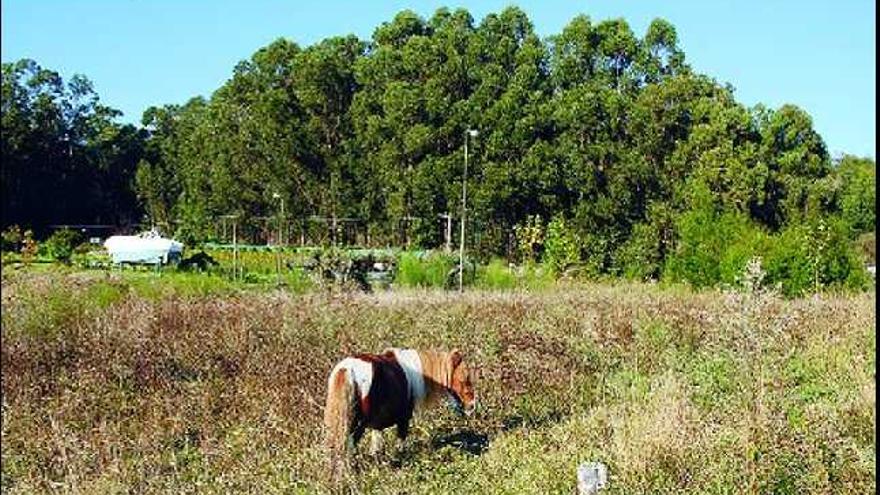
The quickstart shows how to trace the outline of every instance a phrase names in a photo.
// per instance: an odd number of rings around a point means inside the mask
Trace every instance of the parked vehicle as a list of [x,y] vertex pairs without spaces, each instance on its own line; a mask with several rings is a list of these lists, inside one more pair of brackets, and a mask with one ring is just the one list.
[[112,236],[105,241],[104,245],[110,255],[112,262],[116,264],[154,264],[158,265],[178,262],[181,258],[183,250],[183,244],[172,239],[162,237],[156,230],[149,230],[133,236]]

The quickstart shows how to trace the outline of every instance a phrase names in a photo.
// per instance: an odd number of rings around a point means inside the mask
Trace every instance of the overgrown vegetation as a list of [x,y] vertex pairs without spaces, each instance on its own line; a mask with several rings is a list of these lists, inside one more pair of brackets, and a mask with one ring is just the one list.
[[[367,493],[572,493],[579,462],[602,460],[612,473],[608,493],[870,493],[876,489],[875,292],[863,265],[876,263],[875,161],[846,155],[832,160],[808,113],[793,105],[747,107],[737,102],[731,88],[689,68],[673,25],[658,18],[638,37],[623,19],[574,18],[561,32],[542,41],[524,12],[513,6],[475,21],[466,10],[441,8],[427,20],[404,10],[363,41],[353,36],[328,38],[306,48],[280,38],[234,66],[231,78],[209,97],[147,109],[139,126],[117,124],[118,112],[101,104],[88,79],[77,74],[68,80],[30,60],[2,64],[2,95],[2,493],[102,493],[309,493],[329,491],[319,430],[326,375],[345,354],[395,347],[460,348],[477,367],[480,414],[463,421],[442,410],[419,415],[407,446],[368,458],[346,488]],[[407,251],[356,252],[335,244],[316,249],[210,249],[215,218],[232,214],[245,221],[262,217],[272,229],[313,217],[360,219],[373,246],[406,245]],[[202,254],[177,267],[108,270],[109,258],[74,229],[48,230],[52,224],[135,224],[145,216]],[[461,273],[469,291],[456,295],[458,256],[438,250],[445,241],[437,218],[460,215],[463,135],[468,128],[481,131],[469,148],[467,259]],[[370,290],[367,274],[379,264],[394,290]]]
[[[682,215],[679,225],[682,235],[678,248],[668,257],[662,271],[657,258],[650,264],[622,265],[624,277],[642,280],[656,280],[661,272],[667,282],[686,282],[699,289],[716,286],[732,287],[750,259],[760,258],[769,275],[761,282],[789,298],[823,290],[861,290],[869,288],[871,279],[863,265],[874,262],[873,234],[862,234],[854,244],[847,237],[847,225],[839,220],[829,225],[823,220],[791,227],[774,236],[734,214],[695,210]],[[166,267],[140,267],[139,270],[190,273],[196,282],[200,273],[223,278],[230,283],[283,286],[295,292],[301,292],[317,285],[356,288],[368,291],[374,288],[453,288],[458,286],[458,256],[441,251],[345,250],[336,248],[260,249],[250,248],[234,253],[230,250],[199,250],[179,264]],[[539,288],[551,284],[557,279],[583,278],[598,275],[595,265],[584,264],[579,257],[574,236],[560,217],[550,222],[546,231],[537,223],[530,227],[532,240],[520,247],[523,253],[540,252],[540,265],[529,255],[520,267],[498,257],[479,264],[468,258],[465,263],[464,285],[487,289]],[[60,230],[44,243],[37,243],[26,235],[18,241],[20,251],[3,251],[2,264],[12,270],[33,262],[59,262],[79,268],[114,269],[104,249],[84,243],[72,247],[81,238],[74,231]],[[22,236],[14,227],[4,235],[11,240]],[[633,244],[625,249],[641,249]]]
[[409,443],[397,453],[389,431],[386,452],[376,460],[364,455],[351,488],[368,493],[572,493],[577,463],[591,459],[607,463],[612,477],[607,493],[871,493],[875,488],[875,293],[783,300],[763,288],[761,265],[753,262],[739,280],[742,292],[693,292],[637,283],[554,285],[537,292],[468,292],[463,296],[427,289],[369,294],[230,291],[221,284],[190,293],[169,287],[170,277],[148,273],[152,293],[126,279],[97,272],[4,270],[2,290],[2,488],[4,492],[140,493],[257,491],[265,493],[309,493],[329,490],[319,440],[325,377],[335,361],[347,353],[379,350],[389,345],[462,349],[478,367],[479,413],[464,421],[441,409],[417,416]]
[[62,263],[69,264],[77,246],[83,242],[84,240],[81,234],[71,229],[64,228],[54,232],[42,245],[45,250],[47,255],[53,259]]
[[438,253],[422,256],[418,254],[405,252],[399,256],[396,282],[403,287],[447,287],[457,280],[457,276],[453,276],[453,268],[457,262],[449,255]]

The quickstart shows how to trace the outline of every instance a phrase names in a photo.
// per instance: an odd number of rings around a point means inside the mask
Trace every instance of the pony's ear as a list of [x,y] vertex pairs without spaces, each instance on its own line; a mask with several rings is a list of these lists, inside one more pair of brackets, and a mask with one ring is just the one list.
[[452,369],[456,369],[461,362],[463,358],[462,354],[457,348],[451,351],[449,356],[451,364]]

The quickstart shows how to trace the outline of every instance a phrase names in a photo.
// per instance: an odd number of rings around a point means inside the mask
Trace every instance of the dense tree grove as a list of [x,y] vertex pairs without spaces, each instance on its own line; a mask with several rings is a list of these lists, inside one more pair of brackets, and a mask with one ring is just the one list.
[[471,143],[468,216],[481,234],[477,248],[484,253],[510,253],[510,232],[551,223],[576,245],[576,258],[591,272],[656,278],[671,263],[670,273],[688,269],[673,262],[683,249],[694,249],[707,256],[716,256],[696,240],[686,248],[679,242],[719,225],[779,237],[792,229],[832,225],[848,240],[874,229],[874,161],[845,156],[839,164],[832,160],[808,113],[794,106],[748,108],[735,101],[732,89],[690,69],[672,24],[657,18],[640,38],[622,18],[598,22],[578,15],[557,35],[541,40],[524,12],[511,6],[476,23],[468,11],[440,9],[428,20],[406,10],[377,28],[369,42],[352,36],[331,38],[305,48],[281,38],[235,66],[232,77],[209,98],[147,109],[140,129],[114,123],[115,111],[100,105],[87,80],[78,76],[67,83],[29,60],[3,66],[3,223],[37,224],[82,221],[118,222],[146,215],[154,221],[176,226],[177,234],[190,241],[210,238],[216,216],[237,213],[244,218],[277,215],[279,198],[284,201],[288,221],[296,221],[312,216],[364,219],[376,243],[394,240],[403,219],[414,244],[431,248],[443,243],[439,214],[450,213],[460,218],[464,130],[474,128],[480,133]]
[[47,225],[85,222],[114,224],[131,222],[139,207],[131,179],[142,156],[148,133],[131,125],[120,125],[114,122],[119,112],[101,104],[88,78],[77,75],[66,82],[55,72],[42,68],[30,59],[14,63],[4,63],[2,67],[2,220],[4,228],[14,223],[44,229]]

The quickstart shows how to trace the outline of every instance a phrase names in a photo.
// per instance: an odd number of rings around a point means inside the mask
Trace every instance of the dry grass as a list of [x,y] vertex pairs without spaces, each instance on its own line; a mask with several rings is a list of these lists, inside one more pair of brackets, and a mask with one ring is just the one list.
[[370,295],[259,293],[223,290],[222,294],[174,293],[147,298],[123,280],[80,274],[4,275],[2,309],[2,488],[4,493],[56,492],[61,493],[307,493],[328,491],[319,437],[326,374],[337,359],[349,352],[379,350],[387,346],[460,348],[479,365],[481,409],[477,417],[461,421],[442,409],[416,417],[412,436],[403,451],[364,461],[350,487],[353,491],[388,493],[573,493],[577,463],[597,459],[610,465],[610,493],[867,493],[875,490],[875,294],[824,296],[787,302],[765,294],[695,293],[635,284],[562,286],[540,293],[411,291]]

